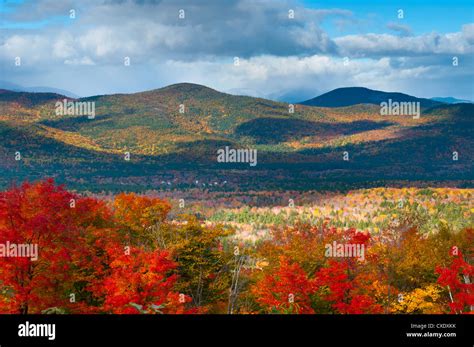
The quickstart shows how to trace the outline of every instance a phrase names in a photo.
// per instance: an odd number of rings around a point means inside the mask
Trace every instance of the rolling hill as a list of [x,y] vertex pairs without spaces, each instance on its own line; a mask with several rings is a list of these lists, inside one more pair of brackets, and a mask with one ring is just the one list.
[[[473,162],[472,120],[474,105],[434,103],[423,111],[419,120],[406,116],[381,116],[377,105],[369,103],[338,107],[296,105],[293,113],[289,104],[264,99],[226,94],[204,86],[183,83],[141,93],[105,95],[69,100],[95,103],[95,117],[91,119],[84,115],[56,115],[55,104],[67,97],[59,94],[0,91],[0,184],[4,186],[25,179],[35,179],[47,175],[80,189],[98,190],[109,189],[161,189],[166,181],[166,189],[195,187],[195,182],[220,182],[227,181],[227,186],[216,186],[212,189],[226,189],[238,187],[242,189],[284,189],[335,188],[373,185],[408,180],[415,182],[461,182],[465,185],[472,184]],[[249,148],[258,150],[258,165],[252,168],[246,163],[217,163],[216,151],[226,146],[233,148]],[[350,97],[346,100],[338,100],[342,104],[349,104],[354,100]],[[452,160],[453,151],[460,153],[457,161]],[[15,152],[21,152],[22,160],[15,160]],[[349,161],[343,160],[343,152],[349,153]],[[130,153],[130,160],[123,159],[126,152]]]

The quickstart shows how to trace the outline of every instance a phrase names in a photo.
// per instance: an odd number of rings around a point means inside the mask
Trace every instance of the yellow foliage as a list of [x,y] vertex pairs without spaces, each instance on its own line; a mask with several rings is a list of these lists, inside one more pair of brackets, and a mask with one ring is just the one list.
[[442,289],[436,284],[430,284],[422,288],[418,288],[408,293],[400,293],[397,301],[393,308],[396,313],[430,314],[441,313],[442,311],[442,307],[441,303],[438,303]]

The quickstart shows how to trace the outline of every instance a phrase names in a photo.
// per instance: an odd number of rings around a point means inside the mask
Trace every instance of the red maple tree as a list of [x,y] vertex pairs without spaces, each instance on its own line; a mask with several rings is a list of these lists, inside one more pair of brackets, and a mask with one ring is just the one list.
[[458,251],[456,255],[451,254],[453,258],[451,264],[446,267],[437,267],[436,271],[439,275],[438,282],[440,285],[447,286],[450,297],[450,301],[449,305],[452,313],[473,312],[474,310],[474,290],[473,285],[471,282],[474,275],[474,266],[473,266],[466,262],[461,251]]
[[109,247],[107,251],[110,258],[109,271],[106,277],[101,282],[94,286],[96,295],[104,296],[103,311],[118,314],[145,313],[193,313],[185,309],[185,304],[192,300],[188,297],[173,290],[178,276],[172,273],[177,264],[171,260],[168,252],[163,250],[147,251],[136,247],[124,248],[119,244]]
[[257,302],[268,312],[283,313],[314,313],[312,308],[310,295],[314,292],[314,287],[312,282],[307,276],[304,270],[296,263],[291,263],[286,257],[281,257],[278,267],[270,274],[265,275],[254,287],[252,290]]
[[81,305],[76,301],[76,295],[80,296],[80,283],[88,278],[92,266],[96,276],[99,271],[98,264],[95,260],[94,249],[88,246],[94,233],[106,227],[109,216],[104,203],[97,200],[79,197],[54,184],[51,179],[33,184],[27,183],[0,193],[0,242],[5,249],[14,247],[33,250],[37,247],[37,260],[25,253],[20,256],[11,256],[9,252],[0,258],[0,281],[4,294],[0,306],[0,312],[17,313],[38,313],[47,308],[58,307],[82,311]]

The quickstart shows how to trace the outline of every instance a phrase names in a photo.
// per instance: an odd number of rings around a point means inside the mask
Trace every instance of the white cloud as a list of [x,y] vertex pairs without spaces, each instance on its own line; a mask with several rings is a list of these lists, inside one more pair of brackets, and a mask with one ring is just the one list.
[[46,37],[39,35],[13,35],[5,40],[3,44],[0,47],[0,57],[12,62],[15,57],[21,57],[23,62],[35,63],[41,61],[46,62],[45,59],[49,55],[48,53],[50,46],[48,39]]
[[84,57],[79,59],[78,58],[70,59],[72,60],[66,59],[64,62],[64,64],[68,65],[72,65],[76,66],[81,65],[87,65],[92,66],[90,65],[95,65],[95,62],[91,59],[88,57]]
[[375,34],[351,35],[335,38],[334,40],[338,47],[340,54],[355,57],[392,56],[409,56],[439,54],[470,54],[474,53],[473,30],[470,25],[465,25],[462,32],[442,34],[433,33],[416,36],[407,37],[403,37],[387,34]]
[[54,57],[61,59],[68,58],[77,55],[74,38],[71,34],[66,32],[61,32],[56,39],[53,44],[52,51]]
[[387,24],[387,28],[391,30],[399,33],[403,36],[407,36],[412,34],[412,30],[410,27],[410,26],[394,22],[390,22]]
[[[297,90],[301,97],[292,101],[301,101],[332,89],[345,86],[364,86],[376,89],[392,91],[411,90],[413,94],[423,96],[419,87],[421,82],[440,69],[429,66],[399,67],[392,63],[391,58],[367,59],[358,59],[350,60],[348,65],[344,65],[343,58],[317,55],[306,57],[280,57],[266,55],[240,60],[240,66],[233,66],[232,62],[213,61],[215,62],[203,61],[188,62],[180,61],[167,61],[165,69],[180,75],[181,79],[210,86],[219,90],[236,91],[261,91],[257,96],[280,98],[287,96],[287,91]],[[448,77],[450,71],[443,71]]]

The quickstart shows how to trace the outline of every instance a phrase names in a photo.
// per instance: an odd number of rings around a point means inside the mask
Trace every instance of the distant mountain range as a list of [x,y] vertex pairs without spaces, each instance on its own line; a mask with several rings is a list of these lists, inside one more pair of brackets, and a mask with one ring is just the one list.
[[432,100],[449,104],[464,103],[471,103],[473,102],[469,100],[459,99],[452,97],[434,97],[430,99]]
[[[420,101],[422,107],[431,107],[437,104],[429,101],[452,104],[457,103],[472,103],[472,101],[463,99],[459,99],[452,97],[433,97],[429,99],[423,98],[417,98],[406,94],[385,92],[361,87],[347,87],[336,89],[300,103],[304,105],[326,107],[341,107],[359,104],[378,104],[389,99],[393,101]],[[4,81],[0,81],[0,89],[20,92],[43,93],[51,93],[63,95],[72,98],[79,99],[79,96],[69,91],[61,89],[43,86],[31,87],[25,87],[12,83]],[[235,95],[239,95],[248,96],[258,94],[256,90],[236,88],[226,92]],[[288,98],[297,100],[298,91],[291,91],[283,97],[278,98],[278,100],[284,100]],[[291,101],[290,103],[298,103],[298,102]]]
[[[76,188],[89,190],[122,189],[138,190],[159,189],[162,181],[173,182],[171,187],[192,188],[196,182],[227,181],[228,188],[251,189],[341,189],[408,180],[415,183],[440,181],[461,182],[465,185],[473,184],[474,143],[473,128],[474,104],[448,104],[398,93],[388,93],[361,88],[341,88],[323,95],[315,102],[294,105],[258,98],[226,94],[204,86],[188,83],[181,83],[159,89],[131,94],[102,95],[77,99],[78,102],[95,102],[95,117],[91,119],[84,115],[57,114],[55,104],[67,96],[53,93],[35,93],[0,90],[0,186],[16,181],[52,176]],[[247,164],[217,163],[216,151],[227,146],[231,148],[250,148],[258,150],[258,164],[253,168]],[[384,100],[421,101],[423,110],[419,120],[409,116],[381,115],[379,103]],[[453,152],[458,152],[458,160],[453,161]],[[21,160],[14,160],[17,152],[21,153]],[[130,161],[124,159],[124,153],[130,153]],[[342,160],[345,152],[349,155],[349,161]]]
[[17,84],[12,83],[4,81],[0,81],[0,89],[22,92],[40,93],[51,93],[60,94],[72,98],[79,98],[80,96],[66,90],[48,87],[39,86],[35,87],[24,87]]

